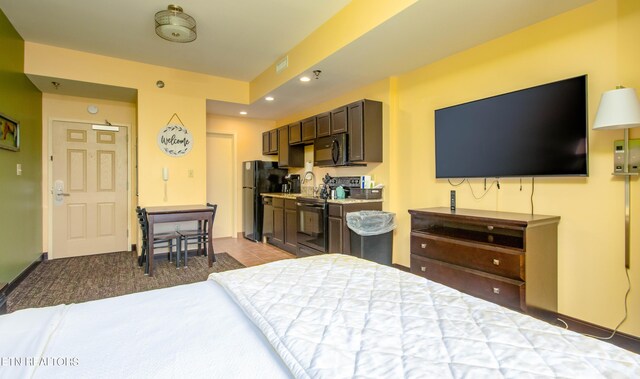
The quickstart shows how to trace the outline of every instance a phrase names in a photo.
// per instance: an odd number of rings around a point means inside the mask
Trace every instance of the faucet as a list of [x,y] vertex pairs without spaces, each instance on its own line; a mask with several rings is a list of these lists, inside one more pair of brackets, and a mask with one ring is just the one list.
[[308,171],[304,174],[301,185],[302,184],[306,183],[308,180],[308,176],[311,175],[313,192],[314,190],[315,192],[316,185],[316,181],[314,173],[312,171]]

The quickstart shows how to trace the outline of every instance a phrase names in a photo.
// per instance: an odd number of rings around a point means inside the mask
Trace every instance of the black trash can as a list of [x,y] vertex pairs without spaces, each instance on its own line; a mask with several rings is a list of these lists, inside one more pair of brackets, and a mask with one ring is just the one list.
[[396,226],[394,213],[379,211],[361,211],[355,212],[347,213],[346,218],[350,233],[351,255],[389,266],[392,264],[393,237],[393,230]]

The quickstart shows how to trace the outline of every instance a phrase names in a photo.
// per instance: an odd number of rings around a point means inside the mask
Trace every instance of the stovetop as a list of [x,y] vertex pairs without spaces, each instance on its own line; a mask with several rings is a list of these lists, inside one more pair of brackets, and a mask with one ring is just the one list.
[[362,180],[362,176],[346,176],[342,177],[332,177],[328,184],[331,189],[334,189],[341,185],[344,188],[361,188]]

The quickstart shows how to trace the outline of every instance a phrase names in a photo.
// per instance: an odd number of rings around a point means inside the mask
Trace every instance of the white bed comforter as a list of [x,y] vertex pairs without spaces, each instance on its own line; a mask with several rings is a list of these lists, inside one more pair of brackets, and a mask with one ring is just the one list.
[[266,336],[297,378],[400,378],[495,377],[515,378],[542,377],[585,378],[640,378],[640,356],[606,343],[571,332],[401,271],[344,255],[325,255],[309,258],[282,261],[246,269],[213,274],[209,277],[225,288]]
[[[77,304],[21,310],[0,317],[0,371],[0,379],[33,378],[212,378],[254,379],[261,378],[290,378],[289,372],[262,334],[235,304],[223,289],[214,282],[207,281]],[[38,364],[28,363],[23,360],[35,360]],[[17,358],[23,359],[22,363],[16,363]]]

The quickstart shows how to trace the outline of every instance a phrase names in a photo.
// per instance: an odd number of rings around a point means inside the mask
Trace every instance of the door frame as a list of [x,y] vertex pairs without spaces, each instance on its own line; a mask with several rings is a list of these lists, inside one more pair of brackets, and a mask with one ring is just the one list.
[[[237,223],[238,217],[237,213],[239,208],[238,205],[238,196],[237,192],[238,184],[237,161],[237,133],[235,132],[228,133],[207,131],[206,135],[207,139],[210,136],[230,137],[232,141],[231,167],[232,171],[232,206],[233,208],[231,213],[232,217],[232,226],[231,230],[232,234],[232,238],[238,238],[238,230]],[[208,160],[207,162],[206,168],[208,176]]]
[[[48,197],[48,213],[47,217],[48,229],[48,240],[47,245],[48,259],[55,259],[55,253],[52,248],[53,246],[53,206],[54,201],[52,192],[53,184],[53,173],[51,156],[53,152],[53,124],[56,122],[65,122],[98,125],[99,123],[89,120],[85,120],[66,118],[53,117],[48,119],[47,153],[47,157],[46,155],[48,179],[46,192]],[[131,133],[132,129],[130,124],[123,123],[113,126],[123,127],[127,128],[127,138],[126,142],[127,156],[127,212],[127,247],[131,248],[132,244],[131,221],[131,192],[132,194],[131,175],[132,154],[131,147]]]

